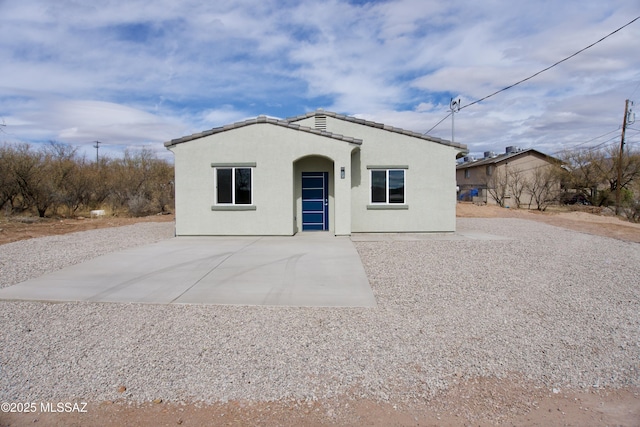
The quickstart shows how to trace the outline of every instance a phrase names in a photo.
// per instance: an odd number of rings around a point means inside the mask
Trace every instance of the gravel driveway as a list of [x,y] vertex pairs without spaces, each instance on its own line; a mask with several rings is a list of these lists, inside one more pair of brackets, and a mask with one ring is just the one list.
[[[379,308],[304,308],[17,302],[0,300],[0,401],[45,401],[71,399],[93,402],[125,398],[131,401],[225,401],[231,399],[266,400],[289,398],[314,400],[341,395],[386,400],[422,399],[454,383],[479,376],[501,377],[515,374],[542,386],[571,388],[640,385],[640,245],[580,233],[520,219],[458,219],[458,230],[472,230],[510,238],[506,240],[441,240],[356,242]],[[172,223],[142,223],[137,225],[22,241],[0,246],[0,286],[7,286],[116,249],[170,238],[174,228]]]

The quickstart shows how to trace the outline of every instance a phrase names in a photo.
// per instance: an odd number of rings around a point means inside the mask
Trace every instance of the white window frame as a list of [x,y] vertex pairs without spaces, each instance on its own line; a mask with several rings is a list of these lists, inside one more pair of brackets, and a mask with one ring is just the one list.
[[[379,167],[370,167],[369,178],[369,201],[370,205],[383,206],[402,206],[407,205],[407,167],[391,167],[387,168]],[[404,187],[403,202],[401,203],[391,203],[389,200],[389,171],[403,171],[403,183]],[[374,171],[385,171],[385,202],[374,202],[372,197],[373,193],[372,189],[373,185],[373,175],[372,177]]]
[[[254,184],[254,172],[255,166],[254,164],[248,165],[241,164],[235,165],[212,165],[214,170],[214,205],[219,206],[234,206],[243,207],[254,206],[254,193],[255,189]],[[251,199],[249,204],[240,204],[236,203],[236,169],[250,169],[251,180],[250,184],[251,188],[250,192],[251,194]],[[231,170],[231,203],[220,203],[218,200],[218,170]]]

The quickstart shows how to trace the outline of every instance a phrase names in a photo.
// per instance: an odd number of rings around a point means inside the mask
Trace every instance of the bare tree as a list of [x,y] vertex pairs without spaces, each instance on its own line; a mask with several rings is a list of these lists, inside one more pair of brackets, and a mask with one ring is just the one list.
[[13,165],[16,161],[16,150],[12,147],[6,144],[0,146],[0,208],[5,207],[7,213],[12,213],[15,205],[20,194],[20,189],[17,183],[13,170]]
[[[636,180],[640,177],[640,155],[637,153],[629,152],[620,158],[620,152],[618,146],[611,146],[611,147],[599,153],[600,157],[596,163],[601,172],[603,178],[608,183],[609,189],[606,200],[602,200],[599,204],[611,203],[610,196],[615,193],[619,184],[621,189],[626,189]],[[621,167],[621,176],[622,180],[618,184],[618,167]]]
[[640,178],[640,152],[629,152],[622,157],[622,181],[618,184],[618,163],[619,151],[615,146],[608,149],[600,150],[588,149],[564,153],[562,157],[566,165],[566,170],[562,178],[564,187],[582,195],[590,204],[600,206],[607,206],[613,203],[612,197],[619,184],[621,189],[628,192],[633,183]]
[[505,200],[507,196],[508,182],[508,178],[507,173],[505,168],[495,168],[490,175],[485,178],[486,189],[488,193],[500,207],[505,207]]
[[112,168],[113,162],[108,156],[102,155],[99,160],[99,163],[92,162],[88,162],[83,169],[83,175],[85,180],[89,183],[90,189],[90,194],[86,206],[90,209],[100,209],[112,195],[113,176],[114,174]]
[[530,209],[532,202],[535,202],[537,211],[538,210],[544,211],[553,201],[557,200],[557,194],[560,187],[560,183],[559,167],[552,165],[548,165],[535,168],[531,177],[527,183],[527,190],[531,195],[531,200],[529,204]]
[[79,209],[90,206],[95,186],[98,182],[90,179],[90,173],[93,163],[87,161],[85,157],[75,159],[72,173],[68,174],[65,180],[61,183],[60,192],[60,201],[67,209],[68,216],[74,215]]
[[632,195],[631,200],[625,208],[625,212],[628,219],[635,222],[640,222],[640,178],[632,182],[629,188],[629,190]]
[[114,209],[124,209],[135,216],[144,215],[159,211],[163,212],[167,209],[167,205],[173,201],[173,167],[160,159],[150,150],[146,148],[136,152],[125,151],[124,157],[113,161],[111,167],[113,171],[112,193],[111,198]]
[[572,190],[577,194],[582,196],[590,203],[594,205],[598,205],[598,188],[604,179],[601,165],[602,157],[599,152],[593,150],[585,149],[586,150],[567,151],[562,154],[561,158],[565,166],[564,172],[562,176],[563,187],[567,190]]
[[86,196],[86,183],[82,180],[81,173],[81,160],[77,158],[77,149],[67,144],[61,143],[55,141],[51,141],[42,150],[44,154],[45,158],[46,167],[49,171],[49,180],[52,188],[54,200],[53,209],[61,205],[67,207],[70,216],[85,202]]
[[51,206],[55,204],[56,196],[52,182],[48,177],[52,173],[50,162],[47,161],[47,156],[41,151],[33,151],[28,144],[21,144],[17,146],[16,155],[16,160],[11,168],[19,188],[24,210],[35,207],[40,217],[44,217],[47,210]]
[[522,204],[522,195],[528,184],[525,174],[517,167],[512,167],[508,169],[507,176],[507,187],[511,196],[514,198],[516,208],[520,208]]
[[156,160],[153,165],[153,178],[151,182],[151,189],[153,197],[153,202],[156,207],[156,209],[163,213],[168,211],[174,203],[174,170],[173,166],[163,161]]
[[55,215],[64,212],[68,215],[75,215],[80,209],[97,209],[109,201],[114,209],[133,215],[143,215],[171,210],[174,202],[173,188],[174,174],[173,165],[160,159],[149,149],[125,152],[123,158],[113,159],[103,156],[97,164],[77,155],[77,149],[67,144],[51,141],[48,145],[35,149],[26,144],[0,146],[0,208],[5,207],[7,214],[32,210],[40,216]]

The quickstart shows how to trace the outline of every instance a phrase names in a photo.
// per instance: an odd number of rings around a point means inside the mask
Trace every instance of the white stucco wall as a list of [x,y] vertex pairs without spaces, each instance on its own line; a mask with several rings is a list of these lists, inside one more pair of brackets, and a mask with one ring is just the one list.
[[[362,139],[361,149],[353,155],[351,176],[352,184],[351,211],[352,216],[351,227],[352,232],[446,232],[455,231],[456,219],[456,155],[461,151],[453,147],[339,119],[327,116],[327,131]],[[368,166],[408,166],[405,172],[405,203],[409,209],[372,209],[370,202],[370,175]],[[315,127],[315,118],[311,117],[295,122],[302,126]]]
[[[339,177],[341,165],[349,165],[352,151],[359,146],[347,142],[267,123],[260,123],[237,128],[175,145],[169,148],[175,153],[176,235],[291,235],[299,230],[298,192],[296,181],[301,171],[314,166],[313,161],[309,164],[306,160],[296,161],[310,155],[316,155],[333,161],[333,174],[331,180],[332,201],[330,223],[331,230],[336,234],[351,234],[351,178],[333,180],[333,177]],[[211,210],[215,203],[214,170],[211,163],[255,163],[253,174],[253,204],[256,210]],[[330,161],[321,162],[323,167],[331,165]]]

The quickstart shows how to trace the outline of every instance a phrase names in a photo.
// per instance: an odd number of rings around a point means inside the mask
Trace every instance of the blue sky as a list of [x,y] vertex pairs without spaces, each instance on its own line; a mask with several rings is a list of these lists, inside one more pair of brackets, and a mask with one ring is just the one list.
[[[358,1],[218,0],[214,2],[164,0],[150,1],[0,0],[0,77],[0,119],[4,121],[0,141],[41,143],[52,140],[79,146],[82,153],[94,156],[93,141],[102,141],[101,151],[117,156],[126,148],[149,147],[165,158],[172,158],[162,145],[164,141],[263,114],[284,119],[320,108],[425,133],[447,114],[451,97],[460,98],[462,106],[526,77],[583,48],[640,15],[640,3],[636,0],[527,1],[523,0],[449,1],[436,0]],[[553,154],[564,148],[615,143],[621,126],[625,98],[640,100],[640,20],[590,49],[525,83],[455,114],[455,141],[467,144],[472,153],[503,152],[509,144]],[[451,140],[450,118],[429,134]],[[628,132],[629,143],[638,148],[640,130]]]

